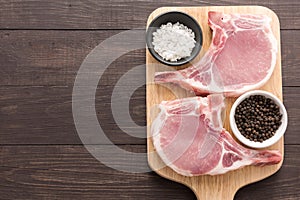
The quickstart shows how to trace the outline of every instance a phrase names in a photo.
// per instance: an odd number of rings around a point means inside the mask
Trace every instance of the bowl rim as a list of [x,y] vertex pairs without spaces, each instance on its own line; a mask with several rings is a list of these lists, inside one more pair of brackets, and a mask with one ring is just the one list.
[[[169,11],[162,13],[152,19],[152,20],[147,27],[146,34],[146,44],[147,48],[152,56],[157,60],[163,64],[167,64],[166,65],[175,67],[176,66],[181,66],[190,62],[198,56],[203,45],[203,33],[202,29],[200,25],[196,19],[190,15],[184,12],[180,11]],[[151,42],[152,40],[147,39],[152,37],[148,35],[151,33],[149,31],[152,26],[155,22],[157,20],[161,17],[168,14],[173,14],[171,13],[176,13],[187,16],[193,23],[195,23],[197,28],[198,28],[200,35],[200,42],[196,41],[196,44],[194,48],[197,48],[195,54],[185,58],[181,58],[184,59],[180,62],[175,62],[164,60],[159,54],[155,52],[154,48]]]
[[[288,118],[286,109],[284,105],[278,97],[271,93],[263,90],[256,90],[248,92],[247,92],[240,96],[234,103],[230,111],[230,123],[231,129],[233,133],[238,140],[245,145],[249,147],[256,148],[265,148],[270,146],[274,144],[280,140],[280,139],[284,134],[286,130],[288,122]],[[279,107],[282,115],[282,120],[281,118],[282,123],[275,133],[272,137],[262,142],[257,142],[251,141],[242,135],[238,129],[237,128],[234,116],[236,108],[242,101],[252,95],[262,95],[273,100]]]

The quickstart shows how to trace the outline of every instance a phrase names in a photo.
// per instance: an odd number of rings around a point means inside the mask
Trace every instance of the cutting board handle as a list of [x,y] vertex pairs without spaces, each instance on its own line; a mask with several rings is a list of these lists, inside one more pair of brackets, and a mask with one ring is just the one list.
[[[155,150],[151,138],[151,122],[157,115],[151,115],[150,108],[164,100],[168,100],[180,97],[189,97],[191,94],[176,86],[163,87],[157,84],[153,84],[153,80],[155,72],[158,71],[160,65],[158,61],[154,59],[147,50],[146,56],[147,68],[147,113],[147,131],[148,137],[147,141],[148,147],[148,156],[149,166],[161,176],[188,186],[193,190],[199,200],[233,200],[238,189],[246,185],[263,179],[273,174],[278,171],[282,164],[282,162],[276,165],[266,166],[262,168],[254,166],[245,167],[240,169],[229,172],[223,175],[219,175],[213,176],[207,175],[191,177],[182,176],[176,173],[171,169],[167,167],[160,169],[163,164],[163,162],[157,154],[149,154]],[[163,13],[176,10],[187,13],[195,18],[201,26],[203,34],[203,54],[209,48],[211,35],[212,33],[207,23],[208,17],[207,13],[212,10],[221,12],[232,13],[263,14],[269,16],[272,20],[271,25],[274,35],[278,42],[278,49],[276,66],[272,75],[268,82],[260,89],[271,92],[282,98],[281,56],[280,51],[280,26],[278,18],[274,12],[266,7],[258,6],[231,6],[209,7],[164,7],[156,9],[150,16],[148,20],[148,24],[157,16]],[[271,147],[274,149],[279,149],[283,154],[284,150],[284,144],[282,138],[278,143]],[[230,105],[234,103],[234,98],[227,98],[227,117],[230,111]],[[224,128],[230,131],[230,124],[228,118],[226,118]]]
[[197,197],[198,200],[234,200],[234,197],[236,192],[234,189],[230,188],[230,185],[227,186],[229,187],[224,190],[221,186],[216,185],[216,188],[214,189],[208,189],[208,187],[205,191],[203,187],[201,189],[199,188],[193,189],[194,192]]

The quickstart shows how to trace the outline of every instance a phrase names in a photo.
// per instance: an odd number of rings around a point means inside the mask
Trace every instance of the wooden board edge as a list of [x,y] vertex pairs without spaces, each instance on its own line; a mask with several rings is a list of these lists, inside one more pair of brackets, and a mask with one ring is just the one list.
[[[258,8],[262,10],[264,10],[274,16],[277,21],[276,23],[280,26],[280,21],[278,15],[271,9],[265,6],[257,5],[237,5],[235,6],[202,6],[205,7],[209,7],[213,9],[213,8],[228,7],[237,7],[235,8],[241,7],[245,7]],[[149,27],[148,26],[153,19],[157,16],[159,15],[155,13],[163,13],[160,11],[166,9],[170,8],[179,9],[185,8],[183,9],[193,8],[202,7],[200,6],[180,6],[182,7],[176,6],[165,6],[157,8],[151,12],[147,19],[147,26],[145,27]]]
[[[284,161],[284,138],[282,138],[279,142],[281,143],[282,149],[282,161],[278,164],[276,165],[276,169],[271,173],[265,176],[266,177],[259,178],[250,182],[248,182],[238,188],[235,188],[235,192],[239,190],[240,188],[253,183],[260,181],[273,175],[279,171]],[[212,10],[215,7],[249,7],[258,8],[262,10],[266,10],[263,12],[266,12],[273,16],[273,21],[274,19],[277,21],[274,21],[278,26],[280,29],[280,21],[276,13],[272,10],[266,7],[253,5],[254,6],[211,6]],[[186,183],[186,182],[174,179],[167,176],[159,170],[155,170],[148,156],[148,162],[151,169],[156,173],[164,178],[183,184],[192,189],[195,193],[197,196],[197,192],[194,190],[195,189]],[[149,24],[157,15],[159,15],[164,12],[160,11],[164,9],[166,9],[173,8],[173,7],[162,7],[155,9],[149,16],[147,22],[147,28]],[[278,30],[278,44],[278,56],[277,61],[281,63],[279,63],[280,73],[281,78],[282,76],[281,55],[281,45],[280,30]],[[149,145],[152,141],[149,130],[150,132],[151,129],[150,124],[147,117],[147,127],[149,126],[149,129],[147,128],[147,136],[149,137],[147,140],[147,151],[149,154]],[[276,95],[283,101],[282,86],[282,79],[281,82],[280,80],[281,84],[280,94]],[[186,8],[184,9],[199,7],[197,6],[194,6],[190,7],[174,7],[174,8],[175,9]],[[146,76],[147,80],[146,85],[148,82],[148,71],[146,68]],[[146,55],[146,63],[148,63],[147,61],[148,57]],[[149,94],[147,93],[148,87],[146,87],[146,88],[146,94]],[[148,97],[147,99],[146,97],[146,102],[148,102]],[[150,53],[148,51],[148,49],[146,53]],[[148,108],[147,110],[147,116],[148,114]],[[210,6],[206,6],[204,7],[208,7]]]

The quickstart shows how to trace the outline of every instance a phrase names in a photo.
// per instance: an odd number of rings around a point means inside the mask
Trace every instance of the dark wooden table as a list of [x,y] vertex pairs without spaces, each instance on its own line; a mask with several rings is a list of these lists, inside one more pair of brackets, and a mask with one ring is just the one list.
[[[192,191],[182,185],[161,178],[153,172],[138,174],[125,173],[107,167],[94,158],[84,147],[76,132],[72,114],[72,91],[76,74],[82,62],[92,49],[107,38],[128,29],[137,28],[143,29],[149,14],[156,8],[162,6],[183,6],[194,5],[199,6],[222,5],[261,5],[269,7],[278,14],[281,24],[281,36],[284,101],[289,113],[289,126],[285,136],[285,161],[280,171],[269,178],[242,188],[236,195],[235,199],[300,199],[300,139],[299,135],[300,125],[299,121],[300,106],[299,102],[300,94],[300,0],[270,0],[263,3],[258,0],[175,1],[167,0],[144,1],[114,0],[109,1],[93,0],[84,1],[78,0],[67,1],[55,0],[50,1],[36,0],[27,1],[19,0],[0,0],[0,130],[0,199],[132,199],[196,199]],[[128,150],[141,153],[146,151],[146,140],[132,137],[123,132],[114,122],[110,108],[110,98],[115,84],[122,75],[135,66],[145,63],[145,50],[141,49],[125,54],[110,65],[105,72],[106,76],[99,81],[96,98],[96,108],[99,120],[106,134],[115,145]],[[145,87],[141,87],[131,96],[130,111],[133,118],[138,125],[145,125]],[[136,75],[145,77],[145,72]]]

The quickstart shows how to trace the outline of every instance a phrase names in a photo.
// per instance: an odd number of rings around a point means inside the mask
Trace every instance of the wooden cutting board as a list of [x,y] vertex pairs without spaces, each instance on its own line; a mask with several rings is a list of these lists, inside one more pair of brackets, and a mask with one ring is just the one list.
[[[178,174],[168,167],[161,168],[163,162],[155,151],[150,134],[151,122],[157,115],[159,111],[155,105],[159,104],[163,100],[168,100],[191,96],[189,93],[177,86],[170,84],[166,84],[165,86],[157,85],[153,83],[155,71],[162,71],[161,64],[159,67],[157,59],[156,61],[147,50],[146,55],[146,61],[147,65],[146,72],[147,84],[146,88],[147,114],[147,131],[148,137],[147,141],[148,147],[148,161],[151,168],[159,175],[168,179],[184,184],[193,190],[199,200],[232,200],[238,189],[246,185],[263,179],[273,174],[280,169],[282,162],[276,165],[260,167],[254,166],[249,166],[221,175],[212,176],[208,175],[192,177],[186,177]],[[280,38],[280,27],[278,18],[276,14],[268,8],[257,6],[223,6],[219,7],[164,7],[156,9],[149,17],[147,23],[149,24],[151,20],[160,14],[169,11],[181,11],[187,13],[196,19],[201,27],[203,32],[203,46],[201,51],[195,62],[201,58],[211,44],[211,31],[207,23],[208,19],[208,11],[220,11],[226,13],[237,13],[260,14],[265,14],[272,18],[272,30],[278,42],[278,51],[276,67],[270,79],[261,89],[271,92],[282,100],[282,88],[281,65]],[[229,114],[231,106],[236,98],[227,98],[226,116],[225,115],[224,127],[232,134],[229,123]],[[269,149],[277,149],[284,153],[284,143],[283,138]]]

